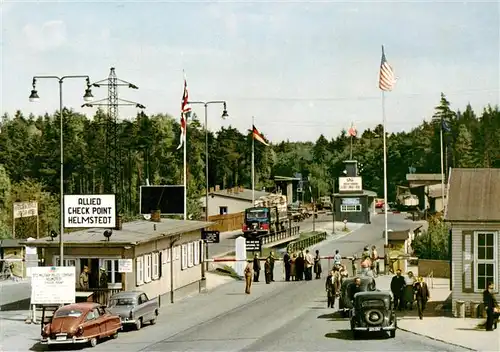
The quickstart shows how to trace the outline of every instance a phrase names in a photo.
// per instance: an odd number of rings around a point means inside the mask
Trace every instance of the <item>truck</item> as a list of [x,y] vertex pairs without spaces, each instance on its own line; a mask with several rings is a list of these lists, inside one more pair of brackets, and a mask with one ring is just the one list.
[[418,209],[419,203],[419,199],[417,195],[412,194],[409,188],[404,186],[397,186],[396,208],[401,211],[414,211]]
[[244,222],[242,228],[243,233],[245,238],[252,238],[268,234],[288,228],[288,220],[287,201],[286,196],[278,194],[272,194],[270,195],[261,197],[255,201],[254,206],[245,210]]

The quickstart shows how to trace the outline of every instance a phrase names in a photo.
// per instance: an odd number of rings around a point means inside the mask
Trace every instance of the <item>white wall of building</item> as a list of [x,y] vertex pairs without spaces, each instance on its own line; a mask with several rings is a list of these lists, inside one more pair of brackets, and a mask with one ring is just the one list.
[[[234,198],[215,195],[210,195],[208,199],[208,216],[220,215],[220,207],[227,207],[227,214],[232,214],[242,212],[246,209],[252,206],[251,200],[245,200]],[[203,197],[203,204],[205,200]]]

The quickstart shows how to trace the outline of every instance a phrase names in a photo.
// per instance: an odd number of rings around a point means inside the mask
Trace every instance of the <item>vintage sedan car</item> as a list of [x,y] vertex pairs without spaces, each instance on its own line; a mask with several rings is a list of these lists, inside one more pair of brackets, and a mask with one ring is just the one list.
[[384,331],[389,332],[391,338],[396,337],[397,319],[393,307],[393,298],[390,292],[373,291],[371,292],[364,292],[356,293],[354,297],[354,306],[350,313],[350,320],[351,330],[355,339],[358,338],[360,332],[379,332]]
[[[351,284],[353,284],[355,280],[355,276],[350,278],[346,278],[342,283],[340,291],[339,308],[340,314],[341,312],[342,317],[347,318],[348,316],[349,310],[353,308],[353,306],[350,295]],[[361,292],[372,291],[376,291],[376,283],[374,278],[370,276],[362,276],[358,278],[362,279],[361,280]]]
[[111,297],[108,309],[113,313],[119,316],[123,325],[134,325],[138,331],[146,321],[151,324],[155,324],[159,313],[159,305],[157,299],[149,299],[145,293],[140,291],[124,291],[116,294]]
[[51,322],[43,327],[41,343],[49,345],[72,344],[83,344],[88,343],[91,347],[95,347],[101,338],[110,337],[116,338],[121,326],[120,318],[116,315],[112,314],[99,304],[90,302],[83,302],[64,306],[56,310],[52,318]]

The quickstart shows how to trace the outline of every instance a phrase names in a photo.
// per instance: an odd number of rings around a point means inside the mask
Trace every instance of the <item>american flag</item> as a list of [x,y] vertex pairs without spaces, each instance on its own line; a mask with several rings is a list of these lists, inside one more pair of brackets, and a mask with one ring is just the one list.
[[396,80],[393,69],[389,63],[387,62],[383,45],[382,47],[382,55],[380,67],[379,80],[379,88],[383,91],[392,91]]
[[181,101],[181,120],[180,124],[181,126],[181,130],[180,143],[177,149],[180,149],[183,145],[185,141],[186,132],[187,126],[187,118],[189,115],[191,111],[191,109],[188,103],[189,101],[187,83],[186,77],[184,72],[184,84],[183,95]]

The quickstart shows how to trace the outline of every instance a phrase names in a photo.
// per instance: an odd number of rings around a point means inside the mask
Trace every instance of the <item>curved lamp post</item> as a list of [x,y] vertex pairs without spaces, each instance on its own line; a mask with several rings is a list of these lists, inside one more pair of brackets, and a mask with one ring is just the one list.
[[60,252],[59,265],[64,267],[64,244],[63,240],[64,230],[64,158],[63,117],[63,97],[62,93],[63,89],[63,82],[67,79],[86,79],[86,88],[83,97],[84,101],[91,101],[93,98],[91,87],[90,79],[88,75],[71,75],[69,76],[64,76],[60,77],[56,76],[33,76],[31,95],[29,97],[29,102],[37,102],[40,98],[36,86],[37,80],[48,79],[57,80],[59,84],[59,103],[60,125],[60,227],[59,242]]

